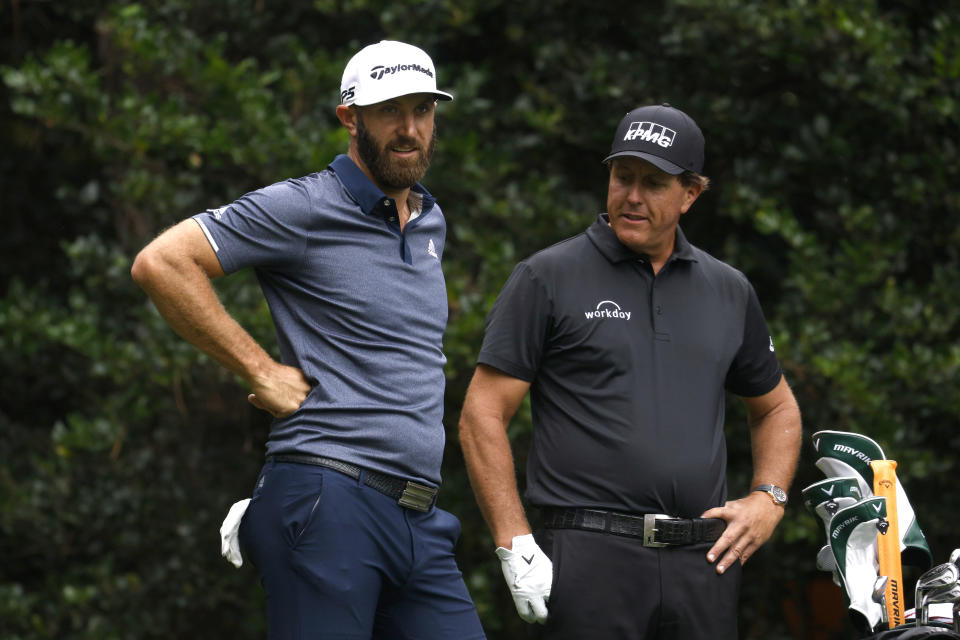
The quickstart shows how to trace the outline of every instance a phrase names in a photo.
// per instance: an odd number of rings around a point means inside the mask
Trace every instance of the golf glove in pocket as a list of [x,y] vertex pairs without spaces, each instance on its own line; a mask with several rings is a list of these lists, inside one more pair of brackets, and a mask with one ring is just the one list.
[[250,502],[249,498],[237,502],[232,505],[220,528],[221,544],[221,555],[238,568],[242,566],[242,558],[239,547],[238,535],[240,523],[247,508]]
[[527,622],[545,623],[548,614],[546,604],[549,599],[553,576],[553,566],[551,561],[542,551],[535,541],[532,533],[512,538],[512,549],[498,547],[495,552],[501,561],[501,566],[505,579],[510,590],[520,617]]

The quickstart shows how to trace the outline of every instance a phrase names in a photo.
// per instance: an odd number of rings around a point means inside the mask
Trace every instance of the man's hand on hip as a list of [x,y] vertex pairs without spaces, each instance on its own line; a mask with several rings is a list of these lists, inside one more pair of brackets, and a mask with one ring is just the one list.
[[497,547],[496,554],[500,559],[503,573],[514,600],[520,617],[527,622],[545,623],[548,614],[546,604],[549,599],[553,577],[553,566],[551,561],[542,551],[535,541],[532,534],[512,537],[512,548]]
[[707,510],[701,517],[706,518],[720,518],[728,522],[724,532],[707,553],[707,561],[717,563],[716,571],[721,574],[738,559],[743,565],[753,553],[769,539],[784,514],[784,507],[775,505],[769,496],[760,492],[754,492],[746,497],[736,500],[728,501],[724,506]]
[[300,369],[277,363],[266,375],[259,376],[250,383],[252,392],[248,397],[249,402],[258,408],[268,412],[279,419],[285,417],[296,411],[302,404],[313,387]]

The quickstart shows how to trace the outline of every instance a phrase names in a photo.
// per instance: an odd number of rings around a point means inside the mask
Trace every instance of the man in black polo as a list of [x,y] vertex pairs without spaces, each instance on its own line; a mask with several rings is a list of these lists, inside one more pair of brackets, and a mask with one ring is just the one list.
[[[586,232],[532,255],[516,267],[487,318],[486,333],[460,421],[461,441],[477,499],[493,535],[502,568],[521,617],[545,624],[542,636],[549,638],[686,639],[737,638],[736,614],[741,565],[769,538],[781,518],[800,450],[800,412],[781,371],[756,294],[743,274],[690,244],[677,223],[710,182],[702,172],[704,140],[696,123],[683,112],[664,104],[634,109],[622,119],[605,162],[610,169],[607,209]],[[725,391],[741,396],[748,411],[754,466],[752,492],[737,500],[726,500]],[[541,511],[544,527],[534,539],[518,494],[506,427],[529,389],[535,429],[528,461],[526,498]]]

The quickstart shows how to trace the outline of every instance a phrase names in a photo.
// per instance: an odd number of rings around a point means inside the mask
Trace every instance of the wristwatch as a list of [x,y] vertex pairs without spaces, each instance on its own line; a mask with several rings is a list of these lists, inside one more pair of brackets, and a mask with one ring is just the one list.
[[782,506],[787,505],[788,497],[786,491],[780,487],[772,484],[762,484],[753,488],[752,491],[759,491],[767,493],[772,499],[775,504]]

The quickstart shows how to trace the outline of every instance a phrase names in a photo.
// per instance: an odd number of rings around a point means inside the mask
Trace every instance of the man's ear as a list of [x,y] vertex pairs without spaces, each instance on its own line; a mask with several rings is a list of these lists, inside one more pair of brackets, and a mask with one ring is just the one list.
[[338,105],[336,108],[336,114],[341,123],[353,137],[357,132],[357,112],[355,108],[347,105]]
[[686,190],[684,202],[681,208],[681,214],[685,214],[703,191],[703,185],[696,183],[686,187]]

